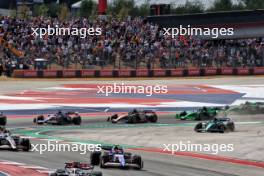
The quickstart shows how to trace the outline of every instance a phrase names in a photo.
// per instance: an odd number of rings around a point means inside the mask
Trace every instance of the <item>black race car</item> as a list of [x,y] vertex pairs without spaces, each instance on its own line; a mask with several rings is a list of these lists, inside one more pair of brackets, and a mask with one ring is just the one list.
[[31,148],[31,143],[29,139],[20,137],[20,136],[11,135],[11,133],[3,127],[0,127],[0,149],[7,149],[16,151],[18,150],[29,151]]
[[80,116],[79,113],[75,112],[70,112],[64,113],[60,111],[54,114],[49,114],[46,118],[44,115],[40,115],[36,118],[33,119],[33,122],[36,124],[41,125],[45,124],[58,125],[67,125],[69,124],[80,125],[82,121]]
[[132,154],[127,152],[125,152],[123,148],[119,146],[102,146],[103,153],[102,151],[98,152],[97,151],[92,153],[91,152],[90,158],[92,166],[93,165],[100,165],[101,168],[115,167],[120,168],[132,168],[140,170],[143,168],[143,162],[141,156]]
[[129,114],[121,115],[115,114],[107,118],[107,121],[109,121],[113,123],[123,122],[124,123],[132,123],[130,124],[137,123],[149,123],[147,122],[156,123],[158,121],[158,117],[156,113],[152,110],[146,110],[140,111],[136,109],[134,109],[134,110],[128,113]]
[[221,110],[221,108],[217,107],[205,107],[201,108],[197,110],[192,112],[188,112],[184,111],[177,114],[176,114],[175,118],[177,119],[184,120],[210,120],[214,118]]
[[229,118],[214,118],[213,120],[206,122],[201,122],[196,125],[194,129],[197,132],[213,132],[220,133],[229,132],[233,132],[235,129],[235,125],[233,121]]
[[2,112],[0,112],[0,126],[5,126],[7,122],[7,117],[5,115],[4,116]]
[[50,174],[50,176],[101,176],[103,175],[102,172],[94,171],[94,167],[89,164],[77,162],[72,162],[70,163],[65,163],[65,165],[64,169],[57,169],[55,172]]

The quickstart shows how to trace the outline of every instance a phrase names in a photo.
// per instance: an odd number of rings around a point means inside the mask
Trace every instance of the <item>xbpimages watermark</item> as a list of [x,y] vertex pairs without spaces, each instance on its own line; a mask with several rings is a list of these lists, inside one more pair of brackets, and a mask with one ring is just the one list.
[[164,94],[168,93],[168,87],[165,85],[153,85],[155,86],[149,85],[125,85],[125,83],[117,84],[115,83],[111,85],[98,85],[97,87],[98,89],[97,94],[108,96],[112,94],[146,94],[146,96],[151,96],[154,94]]
[[180,142],[172,144],[163,144],[163,151],[166,152],[171,152],[169,153],[174,154],[177,152],[204,152],[213,154],[217,154],[220,152],[233,152],[234,150],[234,144],[199,144],[191,143],[191,141],[185,141],[187,142],[180,141]]
[[37,152],[40,154],[42,154],[46,152],[78,152],[83,155],[88,154],[86,153],[97,151],[101,151],[101,144],[88,144],[70,143],[61,143],[58,141],[54,141],[48,140],[48,142],[44,144],[31,144],[32,149],[30,151]]
[[97,36],[102,34],[102,29],[100,28],[92,28],[94,27],[88,28],[72,28],[58,27],[58,25],[54,26],[56,27],[51,27],[49,24],[47,28],[40,27],[42,28],[31,28],[32,32],[32,35],[36,37],[42,38],[47,35],[50,36],[54,35],[59,36],[70,36],[70,35],[74,36],[78,36],[81,38],[85,38],[88,36],[92,36],[97,35]]

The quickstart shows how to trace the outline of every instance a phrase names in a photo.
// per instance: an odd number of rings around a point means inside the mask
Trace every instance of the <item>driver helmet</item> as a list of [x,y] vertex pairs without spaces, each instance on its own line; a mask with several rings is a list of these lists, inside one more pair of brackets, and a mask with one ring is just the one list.
[[1,126],[0,127],[0,132],[4,132],[5,130],[5,128]]
[[135,107],[132,112],[134,113],[138,113],[138,111]]
[[113,151],[116,153],[119,153],[119,147],[117,145],[113,147]]

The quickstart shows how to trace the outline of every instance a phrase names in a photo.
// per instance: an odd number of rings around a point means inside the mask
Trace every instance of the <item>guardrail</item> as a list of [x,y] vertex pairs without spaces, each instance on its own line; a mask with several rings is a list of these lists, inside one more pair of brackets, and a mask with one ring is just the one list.
[[63,70],[15,70],[13,73],[13,77],[20,78],[77,78],[100,77],[176,77],[199,76],[205,76],[228,75],[264,75],[264,67],[256,67],[248,68],[250,67],[242,68],[222,67],[224,68],[207,67],[209,68],[189,68],[167,69],[150,69],[152,70],[144,69],[132,69],[124,70],[126,69],[116,70],[103,69],[101,70],[69,70],[71,69]]

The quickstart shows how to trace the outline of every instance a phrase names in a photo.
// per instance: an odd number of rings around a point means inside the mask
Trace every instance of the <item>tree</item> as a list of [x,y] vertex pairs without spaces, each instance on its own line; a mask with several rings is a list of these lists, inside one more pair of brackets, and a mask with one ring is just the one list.
[[59,4],[53,3],[52,3],[48,5],[48,10],[49,8],[48,15],[53,18],[58,17],[58,14],[60,10],[60,8]]
[[130,15],[131,16],[136,16],[137,9],[136,9],[134,0],[115,0],[110,4],[109,4],[107,13],[110,14],[114,15],[112,16],[119,15],[117,16],[122,16],[126,15],[126,16]]
[[94,11],[94,10],[96,6],[96,5],[93,0],[83,0],[81,3],[80,12],[80,16],[83,17],[87,18],[91,16]]
[[35,5],[33,11],[35,16],[47,16],[48,14],[49,8],[44,4],[40,5]]
[[200,13],[204,12],[204,5],[199,1],[189,2],[191,1],[185,1],[187,2],[183,5],[181,5],[177,7],[172,9],[172,13],[177,14],[187,14],[196,13]]
[[139,7],[136,9],[138,9],[137,16],[145,17],[145,16],[149,15],[150,9],[149,10],[150,6],[149,3],[145,3],[143,4]]
[[233,4],[233,10],[245,10],[246,7],[245,6],[242,2],[237,3],[239,4]]
[[234,8],[232,0],[215,0],[212,7],[207,11],[229,11],[233,10],[233,6]]
[[60,5],[60,7],[58,17],[61,21],[63,21],[67,19],[69,15],[69,10],[67,5],[65,4],[64,4]]
[[264,9],[264,1],[262,0],[240,0],[241,3],[245,3],[243,4],[247,7],[245,8],[251,10],[260,9]]
[[24,19],[26,19],[30,16],[29,11],[30,13],[30,8],[25,4],[23,3],[22,5],[17,8],[17,12],[20,17]]
[[121,8],[118,14],[118,17],[122,19],[126,18],[129,14],[129,8],[125,7],[122,7],[122,10]]

